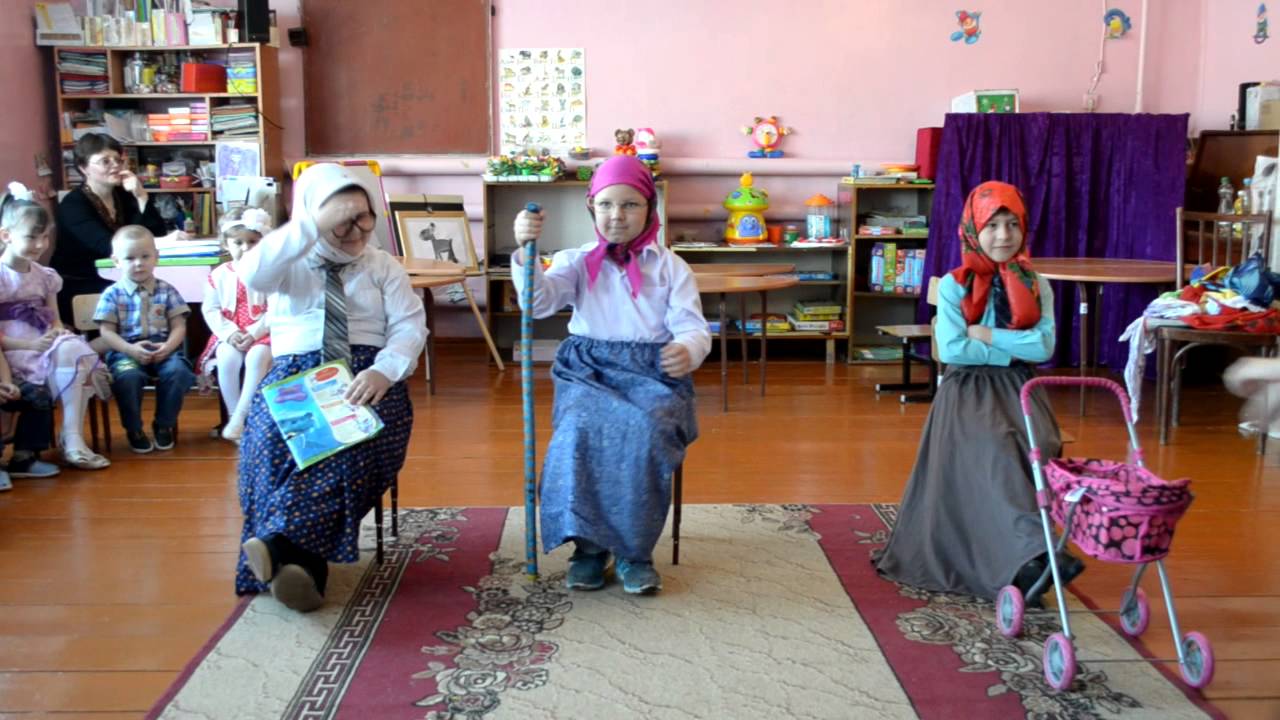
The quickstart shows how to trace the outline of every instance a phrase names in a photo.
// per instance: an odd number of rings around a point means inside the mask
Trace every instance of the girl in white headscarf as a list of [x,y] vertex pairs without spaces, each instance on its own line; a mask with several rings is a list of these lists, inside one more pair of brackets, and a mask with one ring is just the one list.
[[212,270],[205,288],[200,310],[211,332],[207,346],[196,363],[202,389],[209,387],[215,374],[220,394],[229,414],[221,433],[223,438],[239,443],[252,397],[259,383],[268,372],[272,361],[267,314],[268,307],[266,294],[259,292],[250,292],[237,274],[237,264],[245,252],[258,244],[271,229],[270,215],[262,209],[249,207],[230,211],[220,223],[221,241],[232,259]]
[[[237,595],[268,591],[286,606],[305,613],[322,605],[328,562],[356,562],[360,522],[395,479],[404,462],[412,423],[412,409],[406,385],[426,342],[425,312],[402,266],[382,249],[367,246],[376,225],[379,192],[338,164],[318,164],[306,170],[295,185],[292,221],[272,232],[240,258],[238,273],[249,290],[269,294],[273,366],[262,384],[267,385],[341,357],[325,357],[337,350],[347,351],[354,378],[345,398],[352,404],[372,406],[386,427],[375,437],[299,471],[260,393],[254,395],[244,431],[239,468],[241,506],[245,517],[236,583]],[[336,326],[345,326],[346,345],[335,348]],[[337,312],[333,292],[339,284],[345,312]]]

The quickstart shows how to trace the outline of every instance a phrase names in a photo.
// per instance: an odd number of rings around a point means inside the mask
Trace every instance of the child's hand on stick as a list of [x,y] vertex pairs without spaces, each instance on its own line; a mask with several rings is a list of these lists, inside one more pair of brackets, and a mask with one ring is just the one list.
[[692,359],[688,349],[680,343],[670,342],[661,349],[661,369],[671,377],[681,377],[690,373],[692,369]]
[[518,214],[514,224],[514,232],[516,241],[522,248],[540,237],[545,216],[541,210],[531,210],[527,208]]

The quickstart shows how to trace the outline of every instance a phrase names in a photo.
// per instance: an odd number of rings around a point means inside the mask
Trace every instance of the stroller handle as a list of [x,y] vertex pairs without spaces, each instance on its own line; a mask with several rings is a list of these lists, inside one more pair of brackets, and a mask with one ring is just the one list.
[[1110,390],[1115,394],[1121,405],[1125,421],[1132,417],[1128,395],[1124,388],[1116,382],[1106,378],[1094,377],[1042,376],[1034,378],[1023,385],[1020,394],[1021,407],[1024,415],[1030,415],[1030,394],[1034,388],[1044,385],[1096,387]]

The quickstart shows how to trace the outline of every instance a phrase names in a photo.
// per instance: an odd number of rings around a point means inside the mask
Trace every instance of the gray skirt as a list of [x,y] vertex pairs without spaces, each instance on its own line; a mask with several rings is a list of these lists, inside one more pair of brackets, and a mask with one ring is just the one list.
[[[890,580],[935,591],[964,593],[993,600],[1001,587],[1010,584],[1021,565],[1047,551],[1035,500],[1034,482],[1028,457],[1029,445],[1019,399],[1020,387],[1035,375],[1030,366],[1019,364],[1011,367],[950,366],[937,392],[923,432],[916,463],[902,499],[896,526],[876,565],[879,572]],[[1045,458],[1057,457],[1061,447],[1059,430],[1047,398],[1040,390],[1032,395],[1031,408],[1037,443]]]

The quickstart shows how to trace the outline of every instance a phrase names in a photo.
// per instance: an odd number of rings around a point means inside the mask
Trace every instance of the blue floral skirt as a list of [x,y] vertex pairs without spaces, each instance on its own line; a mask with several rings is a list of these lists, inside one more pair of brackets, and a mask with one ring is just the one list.
[[[412,407],[405,382],[398,382],[374,408],[386,427],[374,438],[328,458],[303,470],[299,470],[276,424],[271,417],[260,392],[253,399],[243,435],[239,465],[239,497],[244,519],[241,541],[281,533],[300,547],[333,562],[355,562],[358,558],[359,523],[395,480],[405,461],[412,424]],[[278,357],[261,385],[267,385],[322,364],[319,351]],[[237,566],[236,593],[242,595],[267,591],[267,586],[256,581],[241,553]],[[353,371],[359,372],[371,366],[379,349],[367,346],[352,346]]]
[[661,344],[597,340],[573,335],[561,344],[552,371],[555,387],[552,435],[543,467],[540,485],[542,539],[545,551],[553,549],[573,538],[585,539],[627,560],[649,560],[663,529],[671,499],[671,474],[684,458],[686,447],[697,438],[694,390],[691,377],[672,378],[660,369]]

